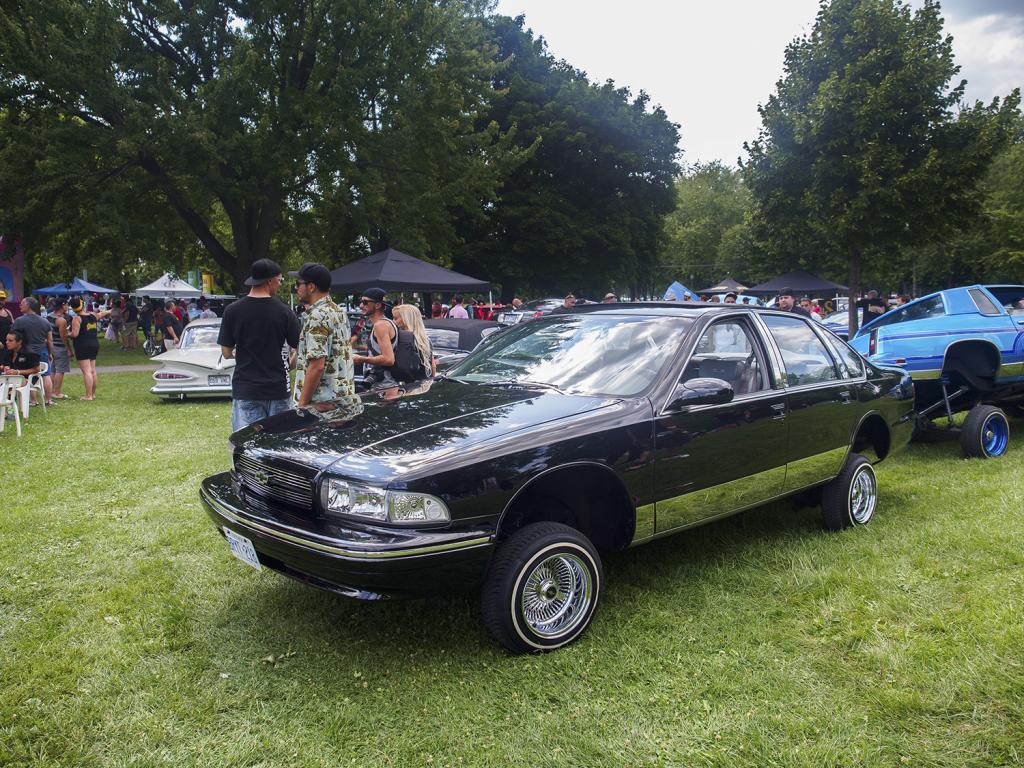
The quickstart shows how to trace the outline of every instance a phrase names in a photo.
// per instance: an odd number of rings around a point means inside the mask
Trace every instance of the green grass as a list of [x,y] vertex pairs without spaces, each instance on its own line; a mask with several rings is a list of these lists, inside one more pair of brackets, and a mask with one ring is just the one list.
[[[963,460],[956,443],[917,444],[879,467],[882,507],[871,526],[835,535],[822,533],[817,511],[781,502],[608,559],[605,601],[584,639],[552,655],[513,658],[494,646],[482,630],[474,593],[433,601],[357,605],[265,571],[259,574],[233,559],[197,501],[200,478],[227,467],[228,402],[163,403],[148,395],[149,375],[101,374],[98,401],[61,403],[46,416],[34,412],[19,442],[11,429],[0,436],[4,505],[0,521],[0,766],[754,766],[1004,766],[1024,764],[1024,485],[1024,444],[1019,439],[1004,459],[986,462]],[[81,379],[68,379],[68,394],[81,394]]]
[[100,349],[97,359],[97,366],[130,365],[149,364],[150,360],[142,350],[142,336],[140,332],[138,348],[130,350],[121,350],[119,343],[100,338]]

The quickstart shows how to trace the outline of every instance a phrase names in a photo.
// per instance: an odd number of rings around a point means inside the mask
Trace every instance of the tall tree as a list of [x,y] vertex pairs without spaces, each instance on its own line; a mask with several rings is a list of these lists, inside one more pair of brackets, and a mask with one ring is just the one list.
[[663,254],[659,267],[667,279],[683,279],[694,288],[717,281],[728,275],[749,280],[753,277],[743,270],[745,264],[737,258],[737,246],[744,241],[745,217],[752,204],[740,172],[715,161],[690,167],[676,182],[676,207],[666,218]]
[[899,0],[824,0],[811,33],[792,42],[785,51],[784,76],[760,111],[763,126],[757,139],[744,147],[750,155],[742,170],[758,207],[759,234],[773,253],[796,258],[814,248],[822,265],[848,264],[851,328],[855,317],[852,299],[859,294],[863,264],[884,259],[903,246],[936,241],[977,214],[980,202],[978,183],[994,155],[1005,143],[1019,103],[1019,91],[989,104],[961,105],[966,81],[951,85],[959,70],[953,60],[952,37],[944,35],[939,3],[927,0],[916,13]]
[[455,261],[467,270],[482,270],[502,285],[505,300],[517,290],[536,288],[602,293],[612,285],[628,288],[646,279],[657,260],[665,214],[672,210],[679,127],[669,121],[661,108],[651,108],[647,94],[632,95],[628,89],[615,87],[613,83],[591,84],[584,73],[550,56],[543,41],[524,28],[524,19],[498,16],[490,19],[501,67],[495,71],[493,104],[480,120],[509,133],[523,160],[503,175],[500,198],[484,212],[486,217],[463,229],[467,244]]
[[[165,210],[177,215],[220,267],[241,283],[253,260],[269,255],[280,228],[301,224],[318,236],[320,250],[342,251],[373,243],[431,243],[436,252],[452,247],[452,208],[477,207],[495,193],[497,132],[477,129],[477,118],[490,93],[493,57],[484,44],[479,16],[486,0],[115,0],[85,3],[76,0],[13,0],[0,8],[0,98],[23,130],[24,146],[45,147],[51,160],[29,200],[19,200],[17,178],[0,173],[0,196],[18,204],[5,207],[3,229],[17,228],[38,219],[37,209],[53,203],[66,185],[124,185],[125,199],[157,190]],[[231,226],[228,240],[212,224],[221,216]]]

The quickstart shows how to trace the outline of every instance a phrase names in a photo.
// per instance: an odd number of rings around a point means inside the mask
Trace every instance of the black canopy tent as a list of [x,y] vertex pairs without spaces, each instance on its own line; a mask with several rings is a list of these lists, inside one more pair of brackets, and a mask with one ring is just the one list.
[[798,296],[804,295],[813,296],[832,296],[846,293],[848,289],[843,285],[821,278],[803,269],[799,269],[782,275],[747,289],[746,294],[762,296],[770,296],[777,295],[778,291],[788,287]]
[[727,277],[710,287],[698,291],[699,294],[713,294],[730,292],[731,291],[739,293],[748,291],[747,287],[731,277]]
[[346,293],[357,293],[371,287],[378,287],[386,291],[449,291],[456,292],[489,290],[489,283],[438,266],[393,249],[387,249],[357,261],[332,270],[331,291]]

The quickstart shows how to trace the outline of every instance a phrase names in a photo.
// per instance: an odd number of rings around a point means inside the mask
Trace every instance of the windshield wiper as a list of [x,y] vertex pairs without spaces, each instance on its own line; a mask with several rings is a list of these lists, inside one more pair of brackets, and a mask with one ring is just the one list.
[[565,392],[562,388],[550,383],[508,378],[509,379],[497,379],[486,381],[481,383],[488,385],[501,386],[519,386],[525,388],[538,388],[547,389],[561,393]]
[[456,382],[464,385],[468,385],[468,382],[464,380],[445,374],[441,374],[437,376],[436,375],[435,380],[446,380]]

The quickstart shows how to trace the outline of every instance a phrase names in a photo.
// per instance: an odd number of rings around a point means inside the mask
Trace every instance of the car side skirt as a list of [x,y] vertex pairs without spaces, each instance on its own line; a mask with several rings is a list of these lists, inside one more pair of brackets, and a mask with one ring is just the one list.
[[[793,462],[788,466],[779,467],[715,486],[694,491],[638,508],[636,533],[630,547],[685,530],[778,500],[831,480],[838,474],[850,448],[845,445]],[[757,493],[766,486],[782,488],[781,492],[766,498]]]

